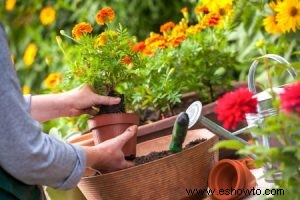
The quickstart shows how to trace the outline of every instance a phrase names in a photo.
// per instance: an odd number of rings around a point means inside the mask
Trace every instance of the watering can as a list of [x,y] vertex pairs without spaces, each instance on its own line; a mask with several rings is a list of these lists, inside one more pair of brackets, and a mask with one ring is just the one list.
[[[189,117],[189,123],[188,128],[192,127],[197,123],[199,123],[219,136],[226,139],[235,140],[240,142],[245,145],[249,145],[249,143],[236,135],[248,132],[250,128],[256,127],[260,127],[264,119],[268,117],[276,115],[276,111],[272,104],[273,99],[269,88],[261,92],[257,93],[255,85],[255,72],[258,64],[261,59],[270,59],[287,66],[286,69],[290,76],[295,80],[296,74],[295,69],[291,66],[289,62],[282,57],[274,54],[267,54],[260,57],[255,60],[250,67],[248,77],[248,87],[250,91],[254,93],[258,101],[257,109],[257,113],[247,113],[246,116],[248,126],[240,129],[234,132],[230,132],[214,122],[202,115],[202,105],[200,101],[195,101],[187,108],[186,112]],[[270,146],[269,140],[271,139],[266,136],[262,136],[261,144],[269,148]],[[282,85],[278,87],[270,88],[277,94],[283,91]],[[255,154],[250,156],[255,158]]]

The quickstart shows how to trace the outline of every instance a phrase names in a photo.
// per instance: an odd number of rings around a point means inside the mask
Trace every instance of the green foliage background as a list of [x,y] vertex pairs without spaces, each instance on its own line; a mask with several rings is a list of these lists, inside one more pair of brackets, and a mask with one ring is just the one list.
[[[138,40],[142,40],[149,35],[150,31],[159,31],[159,26],[168,21],[177,21],[181,18],[180,9],[185,6],[190,7],[195,4],[195,0],[170,1],[164,0],[112,0],[108,1],[76,0],[59,0],[53,1],[41,0],[23,1],[17,0],[15,7],[12,11],[5,10],[4,1],[0,7],[0,20],[3,24],[7,32],[11,50],[15,59],[15,63],[18,75],[22,85],[27,84],[31,89],[31,94],[37,94],[43,92],[48,92],[44,86],[43,81],[50,72],[61,71],[65,65],[62,61],[62,56],[55,39],[61,29],[70,31],[76,23],[84,21],[94,21],[94,15],[99,9],[105,6],[111,6],[116,12],[116,19],[127,28],[130,34],[136,36]],[[38,47],[38,53],[33,65],[29,67],[25,67],[22,59],[25,48],[30,42],[34,42]],[[46,26],[42,25],[39,19],[39,12],[46,6],[52,6],[56,11],[56,18],[53,24]]]

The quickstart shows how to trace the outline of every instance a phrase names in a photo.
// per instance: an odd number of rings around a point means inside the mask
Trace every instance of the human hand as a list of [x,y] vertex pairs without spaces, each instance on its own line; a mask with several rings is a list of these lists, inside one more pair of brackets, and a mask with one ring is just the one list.
[[89,147],[83,147],[86,153],[87,158],[87,162],[86,167],[91,167],[100,171],[101,172],[109,172],[118,170],[130,167],[134,165],[133,162],[132,162],[125,160],[125,157],[123,152],[122,151],[123,146],[125,145],[127,141],[135,135],[137,131],[137,127],[138,126],[134,125],[129,127],[126,131],[120,135],[112,139],[108,140],[105,141],[95,146]]
[[102,96],[95,93],[87,84],[83,86],[61,94],[64,96],[64,100],[66,105],[65,109],[66,109],[67,116],[78,116],[82,114],[88,114],[93,115],[97,114],[97,110],[94,109],[93,106],[104,105],[112,105],[117,104],[120,102],[120,98],[110,97],[106,96]]

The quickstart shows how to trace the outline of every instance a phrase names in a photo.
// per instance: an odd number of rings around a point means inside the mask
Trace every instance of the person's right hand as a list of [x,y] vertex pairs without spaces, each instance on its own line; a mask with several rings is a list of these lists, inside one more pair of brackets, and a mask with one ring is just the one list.
[[137,126],[135,125],[130,127],[120,135],[112,139],[103,142],[95,146],[89,147],[83,147],[86,153],[87,161],[86,163],[86,167],[90,167],[98,170],[101,172],[109,172],[118,170],[130,167],[134,165],[133,162],[132,162],[125,160],[123,151],[122,150],[123,147],[128,140],[134,136],[137,131]]

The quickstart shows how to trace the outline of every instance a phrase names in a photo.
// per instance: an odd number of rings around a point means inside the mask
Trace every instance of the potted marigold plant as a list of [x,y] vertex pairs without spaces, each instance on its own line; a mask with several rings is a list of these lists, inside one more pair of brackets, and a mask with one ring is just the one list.
[[[233,2],[228,1],[221,4],[204,1],[198,3],[193,11],[189,12],[187,8],[182,9],[183,18],[177,23],[170,21],[160,26],[160,33],[150,33],[149,37],[135,45],[134,49],[142,53],[145,57],[145,68],[141,69],[141,74],[147,81],[143,82],[136,90],[133,100],[138,106],[137,110],[141,110],[143,113],[150,108],[155,111],[151,120],[155,121],[155,116],[157,122],[147,124],[140,127],[140,135],[146,135],[151,130],[160,128],[159,132],[168,134],[176,118],[176,115],[187,108],[194,101],[200,99],[205,105],[202,112],[216,122],[214,111],[215,101],[222,92],[227,91],[232,88],[232,83],[234,80],[235,67],[238,62],[236,59],[236,52],[229,48],[227,35],[232,31],[231,23],[233,19]],[[193,95],[192,100],[185,100],[185,97],[189,96]],[[197,16],[193,19],[191,16]],[[239,87],[242,85],[235,85],[235,86]]]
[[[132,50],[133,39],[122,25],[113,23],[115,18],[115,14],[113,9],[109,7],[105,7],[98,11],[95,17],[98,27],[93,28],[91,24],[87,22],[82,22],[74,26],[72,30],[72,36],[67,35],[64,30],[60,33],[70,39],[72,43],[67,45],[58,37],[58,42],[63,51],[70,66],[67,77],[70,82],[74,82],[85,83],[93,87],[95,91],[99,94],[107,96],[119,96],[121,100],[120,104],[111,106],[100,106],[98,109],[98,115],[88,120],[89,128],[93,133],[93,137],[96,144],[122,133],[129,125],[135,124],[139,125],[139,116],[133,113],[126,113],[126,107],[125,102],[130,95],[124,94],[133,91],[134,85],[139,79],[138,71],[143,64],[142,59],[138,53]],[[136,138],[125,145],[124,150],[126,158],[131,159],[135,156],[135,152]],[[95,29],[101,28],[100,26],[105,26],[103,31],[99,34],[95,33]],[[119,88],[127,88],[122,90]]]

